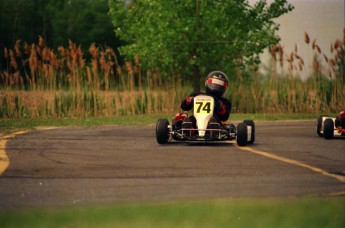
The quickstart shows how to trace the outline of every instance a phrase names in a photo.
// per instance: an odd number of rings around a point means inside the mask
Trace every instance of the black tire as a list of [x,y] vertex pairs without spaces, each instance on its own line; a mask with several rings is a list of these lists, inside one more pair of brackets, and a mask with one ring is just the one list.
[[246,146],[247,144],[248,137],[247,132],[248,134],[247,129],[247,125],[244,123],[239,123],[237,127],[237,144],[240,146]]
[[321,133],[322,127],[322,118],[327,116],[323,115],[321,115],[317,120],[317,125],[316,130],[317,134],[321,137],[323,137],[323,133]]
[[244,122],[247,126],[251,126],[252,127],[251,138],[251,140],[247,143],[249,144],[253,144],[255,140],[255,125],[253,120],[244,120]]
[[329,118],[324,121],[323,130],[323,135],[325,139],[332,139],[334,135],[334,123],[332,119]]
[[168,127],[169,123],[167,119],[160,119],[157,121],[156,128],[156,137],[157,141],[159,144],[163,144],[167,143],[169,136],[169,129]]

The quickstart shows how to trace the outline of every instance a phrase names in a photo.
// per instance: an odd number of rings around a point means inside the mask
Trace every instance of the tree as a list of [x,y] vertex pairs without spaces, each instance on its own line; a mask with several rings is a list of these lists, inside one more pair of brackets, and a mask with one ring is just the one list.
[[[5,47],[12,48],[18,39],[29,44],[38,42],[38,36],[42,36],[49,47],[54,48],[68,45],[69,39],[81,45],[84,50],[88,50],[89,46],[93,43],[110,46],[115,49],[120,45],[120,41],[115,36],[110,18],[108,14],[109,10],[107,0],[98,0],[96,1],[88,0],[0,0],[0,51]],[[0,61],[1,59],[1,51],[0,53]]]
[[231,75],[238,66],[258,63],[260,54],[265,48],[278,42],[279,38],[275,34],[279,27],[273,20],[283,14],[292,10],[293,6],[287,3],[287,0],[275,0],[269,4],[264,0],[260,0],[252,6],[245,0],[184,0],[180,1],[174,0],[109,0],[110,14],[116,35],[127,43],[120,48],[120,52],[128,58],[132,58],[139,54],[144,68],[158,68],[163,72],[187,77],[193,81],[195,91],[200,91],[200,82],[201,76],[212,70],[221,70]]
[[42,0],[0,0],[0,6],[1,10],[0,15],[0,47],[12,47],[17,40],[25,41],[30,43],[37,40],[38,35],[46,35],[47,29],[48,31],[47,25],[44,20],[44,16],[41,15],[46,3]]
[[95,1],[85,0],[61,0],[57,1],[53,0],[47,6],[47,11],[50,12],[52,25],[53,45],[55,46],[67,44],[69,39],[79,44],[81,44],[84,49],[88,49],[90,45],[94,42],[101,45],[109,46],[115,48],[119,45],[119,41],[115,36],[109,15],[107,13],[109,9],[108,8],[107,0],[99,0]]

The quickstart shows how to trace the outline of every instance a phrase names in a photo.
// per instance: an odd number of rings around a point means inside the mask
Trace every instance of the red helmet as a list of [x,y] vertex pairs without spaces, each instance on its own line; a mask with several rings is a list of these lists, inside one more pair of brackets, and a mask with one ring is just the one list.
[[342,110],[339,114],[339,119],[341,119],[345,118],[345,109],[343,112]]
[[210,73],[209,73],[207,77],[206,76],[205,85],[206,93],[212,95],[218,96],[222,96],[225,92],[227,88],[229,83],[228,78],[226,74],[220,71],[214,71]]

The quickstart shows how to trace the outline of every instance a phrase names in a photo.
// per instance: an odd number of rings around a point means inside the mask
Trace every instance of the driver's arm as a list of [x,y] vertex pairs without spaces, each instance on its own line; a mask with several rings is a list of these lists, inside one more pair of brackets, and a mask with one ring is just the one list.
[[194,97],[200,94],[200,93],[193,92],[193,93],[189,95],[186,99],[182,101],[181,105],[181,109],[185,111],[188,111],[192,109],[193,107],[193,101]]
[[181,109],[185,111],[188,111],[192,109],[193,107],[193,98],[195,97],[191,96],[189,96],[184,100],[182,101],[181,105]]

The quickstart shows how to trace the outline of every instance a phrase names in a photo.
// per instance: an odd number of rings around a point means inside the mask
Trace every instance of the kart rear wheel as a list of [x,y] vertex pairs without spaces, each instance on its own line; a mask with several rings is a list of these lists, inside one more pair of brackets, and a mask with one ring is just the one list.
[[167,119],[160,119],[157,121],[156,128],[156,137],[157,141],[159,144],[163,144],[167,143],[169,136],[169,129],[168,127],[169,123]]
[[248,134],[247,125],[244,123],[239,123],[237,127],[237,144],[240,146],[246,146],[248,138]]
[[244,122],[247,126],[251,126],[252,127],[251,138],[251,140],[247,143],[249,144],[253,144],[255,140],[255,125],[253,120],[244,120]]
[[323,133],[321,133],[322,127],[322,118],[327,116],[323,115],[322,115],[318,118],[317,122],[317,126],[316,130],[317,134],[321,137],[323,137]]
[[329,118],[324,121],[323,131],[323,135],[325,139],[332,139],[334,135],[334,123],[332,119],[330,118]]

